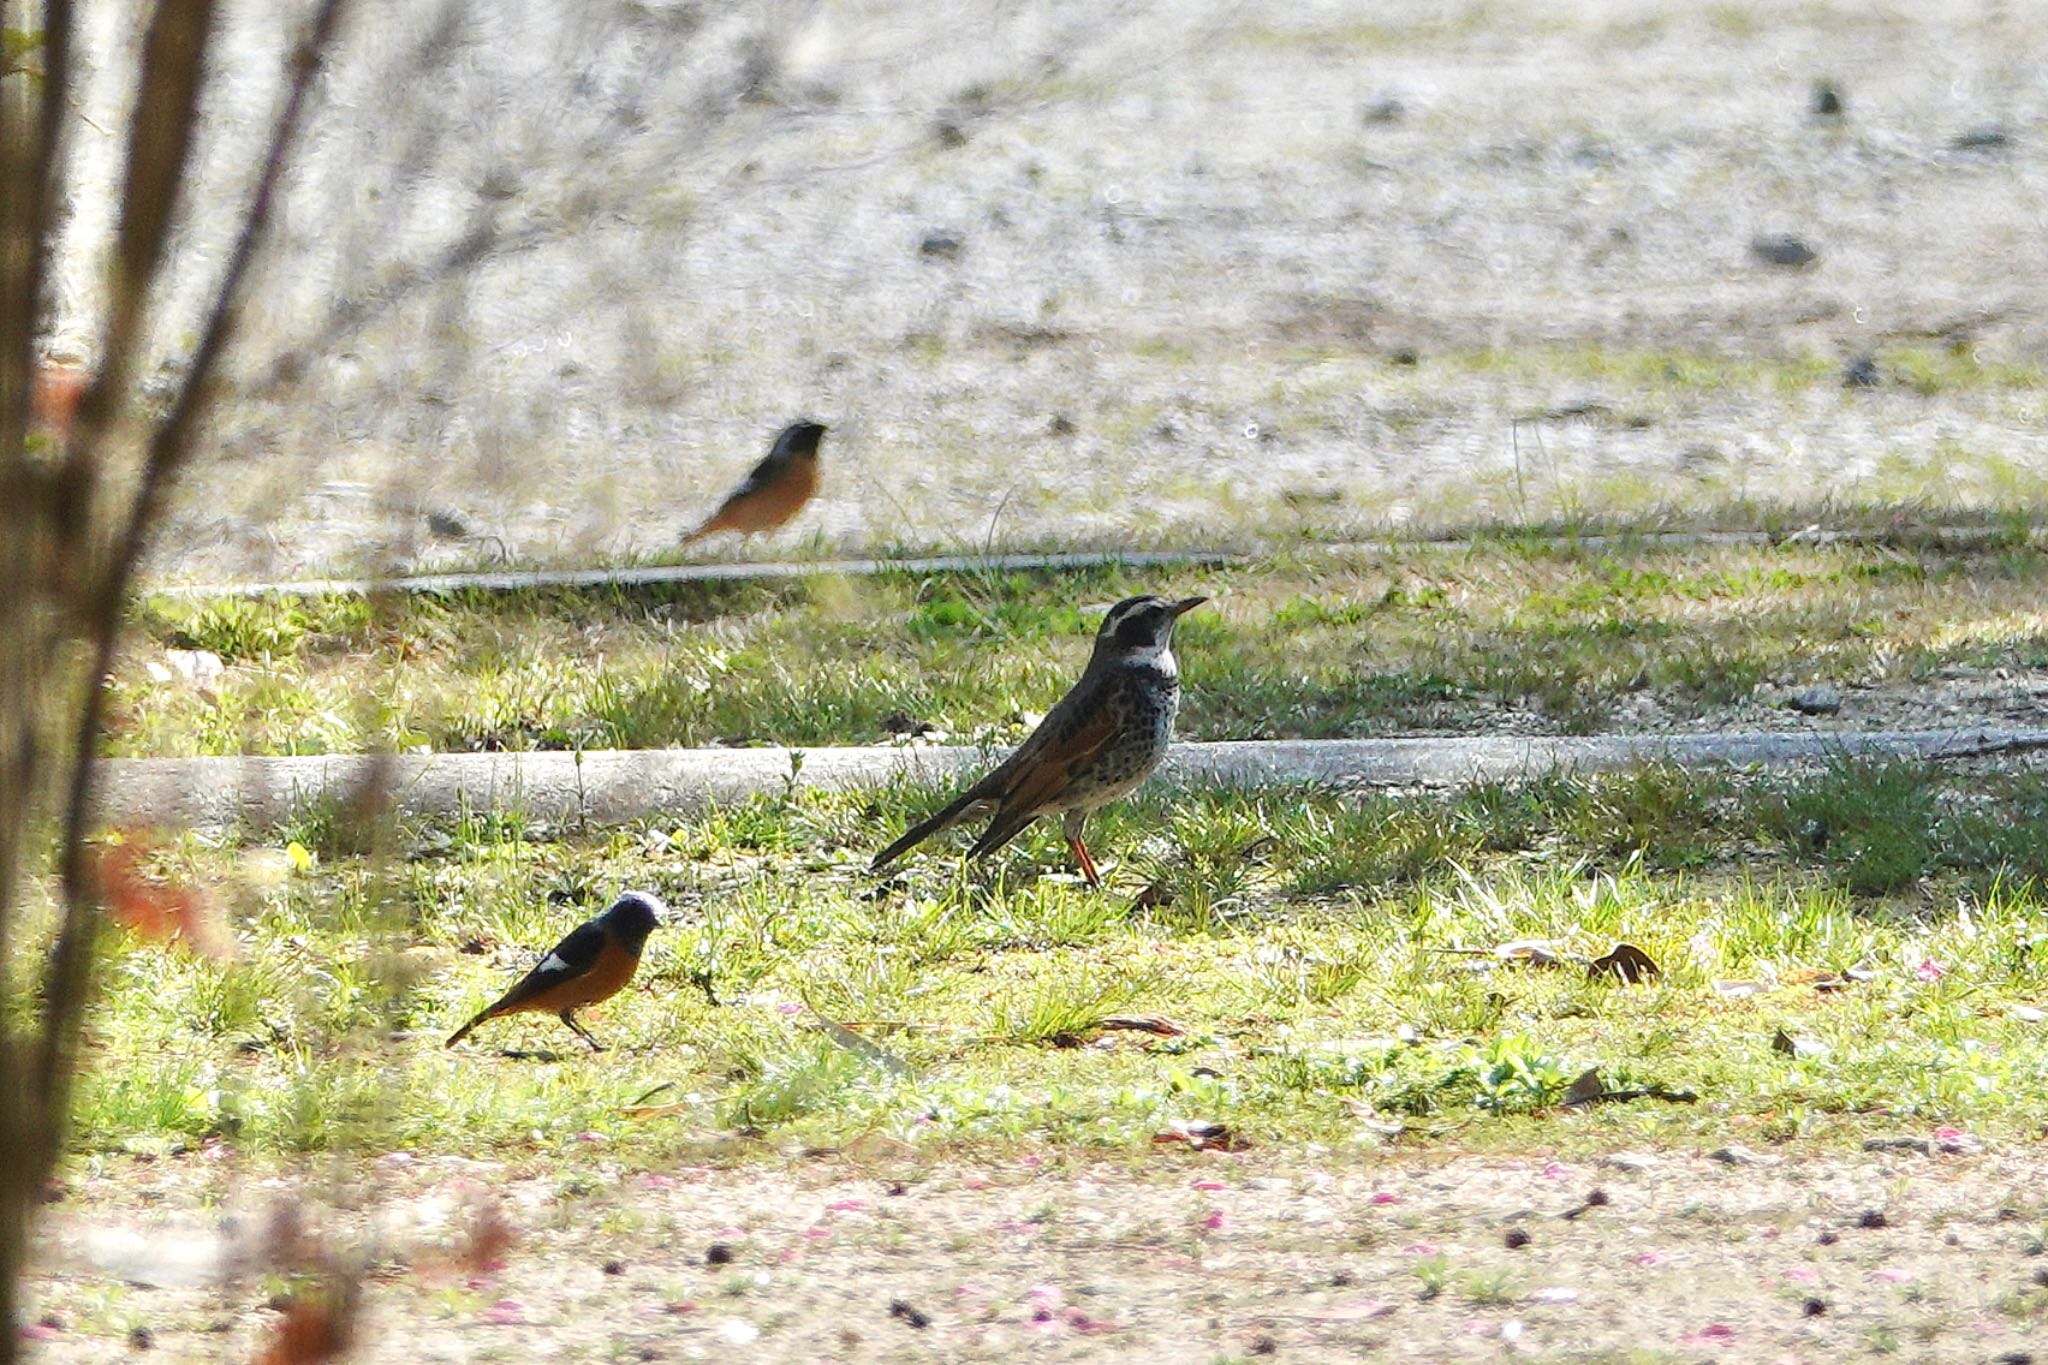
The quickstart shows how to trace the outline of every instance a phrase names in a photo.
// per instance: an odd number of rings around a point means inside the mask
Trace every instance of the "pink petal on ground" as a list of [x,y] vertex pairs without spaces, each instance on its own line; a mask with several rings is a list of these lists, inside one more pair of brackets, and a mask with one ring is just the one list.
[[1920,980],[1932,982],[1942,979],[1947,973],[1947,969],[1932,958],[1928,957],[1922,960],[1914,969],[1914,976]]
[[830,1238],[833,1234],[830,1228],[819,1226],[812,1226],[805,1229],[802,1234],[805,1238],[813,1240],[825,1240]]
[[1932,1130],[1932,1136],[1938,1140],[1947,1141],[1953,1141],[1965,1137],[1964,1130],[1951,1126],[1939,1126]]
[[1375,1192],[1370,1198],[1369,1203],[1378,1206],[1392,1205],[1404,1202],[1402,1196],[1388,1192]]
[[1647,1268],[1662,1264],[1670,1258],[1664,1254],[1653,1251],[1646,1251],[1631,1258],[1632,1263],[1638,1266]]
[[1726,1344],[1735,1338],[1735,1329],[1724,1324],[1714,1323],[1703,1328],[1699,1331],[1680,1338],[1680,1344],[1693,1345]]
[[1032,1286],[1026,1293],[1026,1299],[1035,1307],[1059,1307],[1063,1302],[1063,1294],[1058,1286],[1048,1282]]
[[799,1003],[785,1003],[777,1007],[779,1012],[786,1015],[801,1014],[806,1007]]
[[1120,1325],[1108,1320],[1091,1317],[1077,1308],[1069,1308],[1064,1311],[1063,1318],[1074,1329],[1083,1333],[1099,1333],[1114,1332],[1122,1330]]
[[1225,1190],[1229,1188],[1224,1182],[1203,1179],[1192,1182],[1191,1187],[1198,1191],[1212,1192]]
[[1025,1155],[1019,1159],[1018,1164],[1025,1169],[1037,1169],[1043,1165],[1043,1157],[1036,1155]]
[[524,1325],[523,1306],[519,1301],[507,1298],[496,1301],[487,1308],[484,1315],[489,1322],[500,1325]]
[[1385,1301],[1369,1298],[1362,1298],[1337,1303],[1320,1312],[1308,1315],[1314,1320],[1332,1322],[1362,1321],[1386,1316],[1394,1311],[1394,1305]]
[[847,1198],[832,1203],[827,1206],[828,1212],[846,1212],[863,1210],[869,1207],[868,1201],[858,1198]]
[[1419,1256],[1429,1256],[1437,1254],[1438,1249],[1435,1245],[1426,1243],[1415,1243],[1403,1248],[1404,1254]]
[[747,1231],[743,1228],[735,1226],[728,1226],[717,1230],[712,1235],[712,1240],[727,1241],[742,1239],[748,1236]]
[[1220,1230],[1224,1225],[1224,1214],[1219,1210],[1212,1210],[1205,1219],[1203,1225],[1205,1229],[1212,1231]]
[[660,1189],[674,1188],[678,1182],[672,1177],[656,1173],[649,1172],[641,1175],[641,1183],[649,1188]]
[[60,1329],[41,1322],[21,1325],[18,1329],[19,1338],[26,1340],[50,1340],[60,1336]]
[[1800,1267],[1795,1267],[1785,1271],[1785,1278],[1792,1281],[1803,1282],[1809,1282],[1818,1279],[1817,1272],[1811,1269]]
[[1557,1180],[1566,1178],[1569,1174],[1569,1169],[1564,1165],[1554,1161],[1546,1164],[1542,1169],[1542,1174],[1546,1179]]
[[1889,1283],[1897,1284],[1909,1282],[1915,1278],[1911,1271],[1895,1268],[1880,1268],[1872,1272],[1872,1278]]

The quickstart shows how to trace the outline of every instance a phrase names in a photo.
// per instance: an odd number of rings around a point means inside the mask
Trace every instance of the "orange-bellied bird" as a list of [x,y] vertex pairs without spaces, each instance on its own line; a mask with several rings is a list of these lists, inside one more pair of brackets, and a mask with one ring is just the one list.
[[908,831],[874,858],[872,868],[879,870],[922,841],[966,819],[993,811],[994,818],[967,852],[973,858],[1000,848],[1041,815],[1061,814],[1068,845],[1091,887],[1101,883],[1082,835],[1087,814],[1134,791],[1157,768],[1169,745],[1179,698],[1178,666],[1170,645],[1176,619],[1209,599],[1199,596],[1173,600],[1147,595],[1119,601],[1107,614],[1082,677],[1007,760],[935,814]]
[[784,428],[776,438],[769,453],[750,472],[746,478],[702,524],[683,538],[685,545],[722,531],[737,531],[745,535],[773,531],[792,519],[814,494],[818,485],[819,447],[827,428],[816,422],[798,421]]
[[575,1018],[574,1011],[604,1001],[621,990],[633,977],[649,934],[665,919],[668,910],[658,898],[645,892],[627,891],[602,913],[578,926],[513,987],[451,1035],[445,1045],[452,1047],[482,1022],[500,1016],[524,1012],[552,1012],[595,1051],[605,1050]]

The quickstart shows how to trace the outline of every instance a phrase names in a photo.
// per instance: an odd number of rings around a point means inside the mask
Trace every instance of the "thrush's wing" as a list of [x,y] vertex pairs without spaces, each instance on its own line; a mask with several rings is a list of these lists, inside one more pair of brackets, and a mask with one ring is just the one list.
[[1091,698],[1089,704],[1057,709],[1023,749],[992,776],[1006,779],[991,795],[997,804],[996,816],[968,852],[971,858],[999,849],[1041,814],[1062,808],[1077,776],[1097,762],[1115,739],[1119,724],[1117,711]]
[[493,1004],[487,1014],[501,1013],[513,1009],[542,992],[587,974],[595,967],[607,942],[607,932],[596,920],[584,923],[571,932],[523,978]]
[[[1003,812],[1011,808],[1011,792],[1030,782],[1039,757],[1057,745],[1057,754],[1064,759],[1075,742],[1077,725],[1090,709],[1091,681],[1085,676],[1046,716],[1009,757],[932,816],[907,831],[872,860],[871,867],[879,870],[919,843],[965,819],[973,818],[993,808]],[[1015,828],[1029,823],[1029,814]]]

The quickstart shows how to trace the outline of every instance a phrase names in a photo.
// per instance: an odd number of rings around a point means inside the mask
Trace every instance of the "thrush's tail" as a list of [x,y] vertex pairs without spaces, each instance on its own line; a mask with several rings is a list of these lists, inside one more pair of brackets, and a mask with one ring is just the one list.
[[990,799],[976,787],[969,790],[926,820],[913,827],[874,857],[870,870],[881,870],[913,847],[956,823],[973,807]]
[[968,858],[976,858],[1000,849],[1037,818],[1036,812],[1018,811],[1001,812],[980,835],[968,851]]

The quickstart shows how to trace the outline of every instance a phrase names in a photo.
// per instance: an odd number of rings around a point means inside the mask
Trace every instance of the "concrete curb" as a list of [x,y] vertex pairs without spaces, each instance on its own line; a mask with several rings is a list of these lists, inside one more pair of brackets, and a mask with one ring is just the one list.
[[[430,593],[667,585],[704,582],[779,580],[831,575],[864,576],[886,573],[946,573],[1107,567],[1201,566],[1254,563],[1264,556],[1252,551],[1195,550],[1025,553],[773,562],[708,563],[634,567],[444,573],[381,578],[344,578],[157,585],[143,594],[186,599],[270,596],[366,595],[373,592]],[[1536,544],[1561,549],[1601,550],[1626,547],[1881,544],[1902,540],[1962,549],[2004,541],[2011,532],[1999,527],[1937,526],[1902,533],[1884,530],[1718,531],[1696,531],[1520,536],[1504,531],[1500,536],[1342,542],[1301,548],[1333,555],[1386,555],[1422,551],[1460,553],[1499,544]]]
[[[547,823],[609,825],[643,818],[688,816],[710,806],[795,788],[832,790],[871,787],[899,779],[937,786],[987,764],[989,756],[976,748],[927,746],[810,748],[795,769],[790,750],[775,748],[401,755],[108,760],[101,765],[99,815],[112,826],[262,831],[277,827],[310,803],[347,800],[386,766],[399,813],[410,820],[447,821],[469,811],[516,809]],[[1175,745],[1162,775],[1168,783],[1246,788],[1306,784],[1337,788],[1454,786],[1531,777],[1554,771],[1595,772],[1659,760],[1687,767],[1782,767],[1846,756],[1937,758],[2048,747],[2048,730],[1948,730],[1944,731],[1731,733],[1696,735],[1225,742]]]

